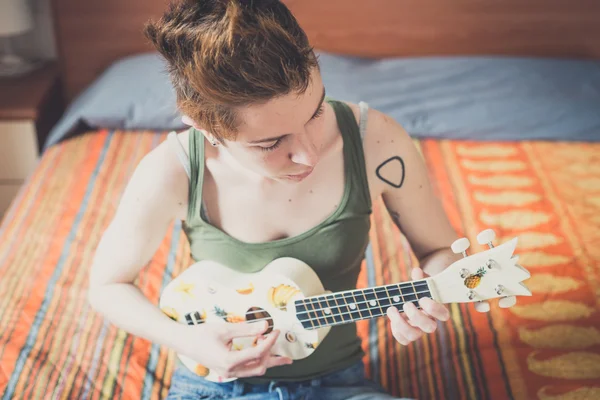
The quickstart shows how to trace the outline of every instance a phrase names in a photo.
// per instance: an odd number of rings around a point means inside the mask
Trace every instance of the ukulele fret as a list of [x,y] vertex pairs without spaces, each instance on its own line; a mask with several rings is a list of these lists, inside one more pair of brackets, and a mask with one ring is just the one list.
[[386,286],[386,291],[390,300],[391,304],[389,304],[394,306],[401,312],[403,311],[404,301],[400,288],[396,285],[388,285],[390,286]]
[[383,314],[385,314],[387,309],[392,305],[392,301],[387,290],[385,286],[383,288],[379,288],[375,289],[375,294],[381,310]]
[[344,292],[342,295],[346,304],[348,305],[348,307],[350,315],[349,321],[359,320],[367,317],[363,317],[363,316],[356,303],[356,299],[355,298],[352,294],[352,292]]
[[[344,320],[339,304],[333,295],[329,295],[325,297],[327,304],[331,311],[335,322],[336,324],[344,322]],[[335,303],[333,306],[330,302],[330,301]]]
[[318,304],[322,311],[325,321],[326,325],[332,325],[336,323],[335,319],[332,314],[333,312],[327,301],[328,300],[324,297],[322,296],[318,298]]
[[322,311],[318,308],[321,308],[319,306],[315,307],[315,303],[313,301],[309,300],[308,301],[309,306],[312,311],[312,315],[310,319],[311,323],[318,328],[322,326],[324,326],[325,320],[324,322]]
[[414,305],[418,307],[417,296],[414,287],[411,285],[398,285],[399,288],[402,294],[403,299],[404,303],[412,302]]
[[411,302],[420,310],[420,306],[418,300],[427,297],[431,298],[429,287],[426,280],[421,280],[408,283],[387,285],[378,287],[347,291],[325,295],[311,297],[306,299],[296,301],[296,311],[298,319],[306,329],[337,325],[386,315],[387,309],[391,306],[396,307],[400,312],[404,312],[404,303]]
[[367,306],[372,314],[375,316],[380,316],[385,314],[379,302],[379,300],[375,290],[373,288],[369,288],[363,290],[364,295],[367,302]]
[[353,317],[347,301],[342,294],[338,293],[337,293],[333,295],[337,305],[338,305],[339,315],[341,318],[342,322],[351,322],[353,319]]
[[366,298],[363,293],[359,290],[354,290],[356,291],[352,291],[352,294],[355,299],[357,308],[358,308],[361,316],[361,318],[368,318],[373,317],[373,315],[369,306]]
[[322,327],[327,325],[328,323],[325,316],[324,311],[322,307],[319,303],[317,299],[317,301],[312,300],[314,301],[311,301],[311,306],[315,309],[315,313],[317,316],[317,323],[318,327]]

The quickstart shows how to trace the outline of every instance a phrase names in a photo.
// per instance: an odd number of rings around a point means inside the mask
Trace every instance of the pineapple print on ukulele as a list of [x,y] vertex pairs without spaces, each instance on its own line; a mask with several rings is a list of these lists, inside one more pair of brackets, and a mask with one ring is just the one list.
[[483,276],[485,275],[486,271],[485,267],[480,267],[475,274],[472,274],[466,277],[464,283],[467,288],[472,289],[476,288],[480,283]]
[[246,317],[232,313],[230,313],[221,308],[215,305],[214,310],[215,315],[221,318],[225,321],[231,323],[242,322],[246,321]]
[[181,294],[182,298],[184,301],[195,298],[195,292],[194,294],[195,286],[193,283],[187,283],[183,281],[180,281],[174,291]]
[[290,299],[301,292],[298,289],[292,286],[284,284],[281,284],[276,287],[271,287],[267,294],[268,301],[276,308],[284,309],[287,305]]
[[172,307],[171,307],[166,306],[161,308],[161,311],[172,320],[177,322],[179,319],[179,314],[177,310],[176,310]]
[[319,343],[316,342],[312,343],[305,343],[305,347],[309,349],[314,350],[317,348],[318,344]]

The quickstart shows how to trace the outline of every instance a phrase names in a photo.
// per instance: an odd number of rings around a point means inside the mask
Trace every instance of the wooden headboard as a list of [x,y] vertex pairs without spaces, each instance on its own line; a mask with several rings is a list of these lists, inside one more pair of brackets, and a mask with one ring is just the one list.
[[[392,56],[459,55],[514,55],[591,58],[600,58],[600,2],[594,0],[284,0],[297,17],[317,49],[349,55],[379,57]],[[52,0],[58,49],[65,90],[69,101],[89,84],[111,63],[124,56],[152,50],[142,34],[142,27],[148,19],[160,16],[166,7],[167,0]]]

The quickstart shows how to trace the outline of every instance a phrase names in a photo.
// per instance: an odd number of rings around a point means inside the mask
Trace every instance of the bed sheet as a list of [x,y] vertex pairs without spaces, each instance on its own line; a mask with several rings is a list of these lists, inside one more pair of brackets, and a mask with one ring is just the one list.
[[[452,320],[439,324],[438,332],[404,348],[395,342],[384,319],[358,322],[368,374],[397,395],[422,399],[577,399],[600,398],[600,211],[600,143],[530,142],[481,143],[468,141],[422,140],[414,141],[424,156],[436,189],[456,229],[469,238],[478,252],[475,235],[486,227],[495,229],[500,242],[518,235],[521,264],[533,273],[527,284],[534,293],[510,309],[501,309],[493,302],[490,314],[479,314],[469,305],[450,305]],[[91,310],[86,301],[88,272],[94,250],[117,205],[128,179],[141,157],[166,138],[164,133],[98,130],[70,139],[50,148],[8,212],[0,228],[0,394],[2,398],[103,399],[160,399],[167,394],[176,358],[172,352],[113,327]],[[407,280],[414,261],[404,236],[393,226],[380,200],[374,204],[371,240],[358,284],[364,287]],[[169,280],[190,264],[189,247],[179,223],[174,223],[136,283],[154,303]]]

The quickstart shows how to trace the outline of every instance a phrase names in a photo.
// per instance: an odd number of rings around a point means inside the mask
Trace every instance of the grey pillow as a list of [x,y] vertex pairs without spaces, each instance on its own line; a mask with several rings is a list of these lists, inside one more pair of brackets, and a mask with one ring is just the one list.
[[176,97],[167,73],[165,63],[161,56],[155,52],[131,56],[117,61],[105,71],[70,104],[60,121],[52,130],[46,142],[46,148],[65,138],[75,134],[84,129],[99,128],[134,130],[138,129],[151,130],[173,130],[185,127],[176,106]]

